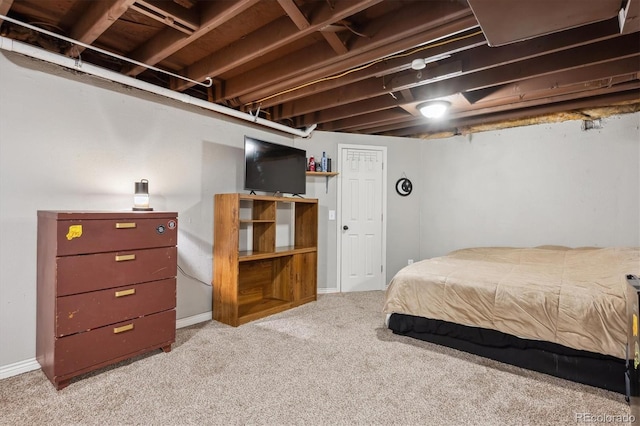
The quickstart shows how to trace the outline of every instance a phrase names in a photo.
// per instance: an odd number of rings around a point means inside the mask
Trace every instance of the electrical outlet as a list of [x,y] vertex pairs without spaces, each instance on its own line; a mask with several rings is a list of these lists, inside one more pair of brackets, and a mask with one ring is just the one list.
[[413,264],[414,260],[412,259],[408,259],[408,265],[409,265]]

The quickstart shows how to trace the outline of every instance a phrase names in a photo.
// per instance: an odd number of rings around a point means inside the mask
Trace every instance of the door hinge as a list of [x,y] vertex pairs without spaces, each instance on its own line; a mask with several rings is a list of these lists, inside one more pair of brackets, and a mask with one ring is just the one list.
[[381,265],[381,274],[383,271],[383,265]]

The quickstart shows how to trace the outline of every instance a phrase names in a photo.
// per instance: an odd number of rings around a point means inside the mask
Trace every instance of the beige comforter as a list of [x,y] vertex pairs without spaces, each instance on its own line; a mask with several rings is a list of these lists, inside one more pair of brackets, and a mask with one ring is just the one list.
[[389,284],[383,309],[385,313],[400,313],[448,321],[464,325],[493,329],[522,338],[547,341],[578,349],[625,358],[627,338],[627,289],[626,274],[640,275],[640,248],[591,248],[569,249],[565,247],[545,246],[534,248],[474,248],[455,251],[446,256],[426,260],[412,264],[399,271]]

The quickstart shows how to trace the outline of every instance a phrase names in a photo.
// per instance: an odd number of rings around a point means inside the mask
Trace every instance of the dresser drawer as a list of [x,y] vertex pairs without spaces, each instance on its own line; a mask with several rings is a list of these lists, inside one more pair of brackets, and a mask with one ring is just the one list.
[[55,346],[55,376],[59,377],[80,370],[105,363],[110,360],[163,344],[173,343],[175,339],[175,310],[170,310],[101,328],[56,339]]
[[177,217],[140,218],[127,217],[122,219],[76,220],[57,220],[57,256],[63,256],[81,254],[171,246],[175,246],[177,242]]
[[105,290],[62,297],[57,298],[56,336],[60,337],[143,316],[175,308],[176,304],[176,278],[162,280]]
[[76,256],[60,257],[56,258],[57,278],[57,297],[133,284],[174,277],[177,273],[177,247],[172,247],[151,249],[120,251],[116,252]]

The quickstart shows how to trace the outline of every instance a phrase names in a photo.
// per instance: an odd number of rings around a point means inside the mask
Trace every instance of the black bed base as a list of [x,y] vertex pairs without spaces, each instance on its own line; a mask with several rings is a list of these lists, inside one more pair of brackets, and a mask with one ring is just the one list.
[[610,356],[572,349],[555,343],[523,339],[497,331],[461,325],[443,321],[402,314],[391,314],[388,327],[396,334],[403,335],[449,347],[534,371],[628,395],[625,377],[626,367],[625,360]]

